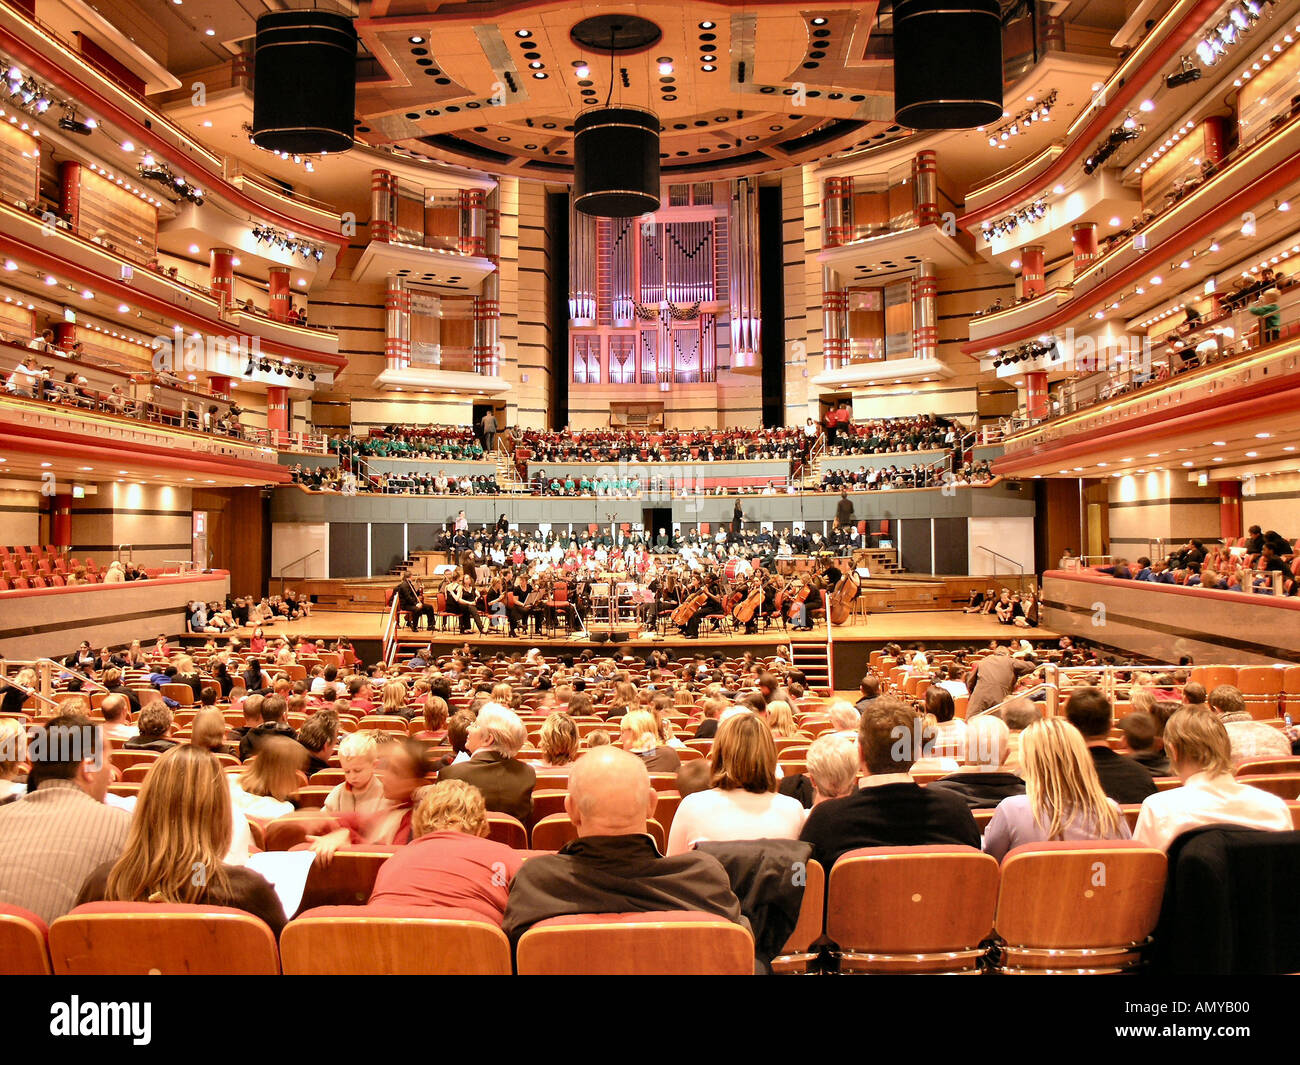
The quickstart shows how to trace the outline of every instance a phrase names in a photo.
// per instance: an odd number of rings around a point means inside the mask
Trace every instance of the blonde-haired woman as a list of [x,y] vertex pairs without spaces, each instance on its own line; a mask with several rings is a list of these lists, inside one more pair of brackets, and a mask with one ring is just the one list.
[[384,684],[381,690],[381,705],[377,713],[387,716],[406,716],[407,686],[402,680],[390,680]]
[[578,728],[573,718],[567,713],[559,711],[550,714],[541,728],[538,739],[538,746],[543,756],[543,766],[549,770],[562,770],[566,772],[571,768],[578,755],[580,747],[580,737]]
[[799,800],[777,793],[777,761],[775,744],[768,724],[752,713],[738,713],[726,719],[719,727],[710,752],[711,788],[684,797],[672,821],[667,850],[669,856],[686,852],[699,840],[797,839],[802,830],[806,813]]
[[772,734],[775,739],[812,739],[809,735],[799,731],[795,721],[793,711],[789,703],[784,700],[774,700],[767,705],[768,718]]
[[221,766],[211,753],[192,746],[177,746],[157,760],[141,788],[126,845],[116,863],[107,863],[93,872],[82,887],[77,904],[95,901],[155,902],[226,906],[242,909],[262,919],[277,936],[287,920],[281,904],[270,884],[260,874],[224,861],[232,839],[233,813]]
[[299,743],[286,737],[267,736],[258,744],[256,755],[247,762],[238,776],[231,778],[230,789],[236,810],[248,817],[272,819],[294,811],[294,805],[287,800],[306,782],[302,771],[307,759],[306,749]]
[[504,844],[488,839],[489,824],[483,796],[478,788],[462,780],[445,780],[424,789],[412,817],[413,840],[381,866],[370,900],[371,906],[417,906],[471,909],[499,925],[502,921],[512,880],[522,864],[522,853]]
[[1029,843],[1062,840],[1130,839],[1132,834],[1119,806],[1105,795],[1081,732],[1061,716],[1037,721],[1024,730],[1020,737],[1020,756],[1027,794],[1004,799],[997,807],[984,836],[984,850],[1000,861],[1012,848]]
[[675,773],[680,767],[680,758],[672,748],[661,744],[657,718],[651,711],[637,709],[624,714],[620,720],[620,744],[624,750],[641,757],[650,773]]

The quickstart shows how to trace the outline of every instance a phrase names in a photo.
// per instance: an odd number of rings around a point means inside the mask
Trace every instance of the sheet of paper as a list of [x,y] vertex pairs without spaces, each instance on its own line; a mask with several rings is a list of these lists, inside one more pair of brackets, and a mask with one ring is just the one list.
[[300,906],[308,874],[316,855],[310,850],[300,851],[280,851],[262,852],[249,856],[246,867],[258,872],[270,882],[281,902],[286,916],[291,918]]

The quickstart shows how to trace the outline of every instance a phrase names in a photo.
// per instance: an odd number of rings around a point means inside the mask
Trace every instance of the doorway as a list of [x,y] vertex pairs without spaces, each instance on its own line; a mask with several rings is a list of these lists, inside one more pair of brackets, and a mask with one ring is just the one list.
[[665,531],[665,536],[670,536],[672,528],[672,507],[662,507],[660,508],[644,508],[642,522],[645,533],[652,545],[661,528]]

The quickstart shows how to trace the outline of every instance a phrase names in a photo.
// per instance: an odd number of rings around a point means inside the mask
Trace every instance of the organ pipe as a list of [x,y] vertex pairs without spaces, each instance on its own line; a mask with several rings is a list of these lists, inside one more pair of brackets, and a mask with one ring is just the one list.
[[731,351],[732,370],[758,372],[761,334],[761,312],[759,278],[758,189],[747,177],[733,181],[730,208],[729,245]]

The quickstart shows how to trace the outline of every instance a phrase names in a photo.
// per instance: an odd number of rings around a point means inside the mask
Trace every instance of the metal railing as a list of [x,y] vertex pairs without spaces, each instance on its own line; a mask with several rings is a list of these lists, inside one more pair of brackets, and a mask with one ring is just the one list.
[[978,549],[988,554],[994,559],[993,570],[988,576],[993,577],[1003,576],[997,572],[997,560],[1007,563],[1016,568],[1017,574],[1006,574],[1007,577],[1016,576],[1019,585],[1018,590],[1023,591],[1026,578],[1026,573],[1023,563],[1001,554],[984,545],[977,545]]
[[392,666],[397,647],[396,635],[399,615],[399,604],[398,597],[394,591],[386,620],[382,639],[383,659],[385,666]]
[[[313,550],[281,566],[277,579],[281,582],[281,593],[283,593],[284,583],[286,580],[286,570],[293,566],[306,561],[314,556],[321,554],[321,549],[313,549]],[[305,566],[304,571],[300,576],[300,579],[306,579]]]

